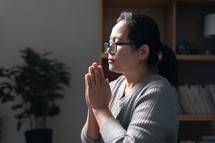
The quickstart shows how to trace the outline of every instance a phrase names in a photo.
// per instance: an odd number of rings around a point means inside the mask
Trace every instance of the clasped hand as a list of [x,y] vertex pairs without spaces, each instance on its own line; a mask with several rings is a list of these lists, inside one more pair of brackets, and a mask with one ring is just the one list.
[[88,72],[85,76],[85,86],[86,92],[85,90],[86,101],[89,109],[102,110],[108,109],[109,104],[111,96],[111,91],[109,86],[108,79],[105,79],[103,70],[102,66],[96,64],[98,63],[93,63],[92,66],[89,67],[89,74]]

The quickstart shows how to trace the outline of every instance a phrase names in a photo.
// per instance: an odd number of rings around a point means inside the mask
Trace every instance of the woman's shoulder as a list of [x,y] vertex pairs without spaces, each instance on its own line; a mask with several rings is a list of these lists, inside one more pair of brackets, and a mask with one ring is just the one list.
[[142,81],[141,84],[145,86],[144,87],[151,89],[149,88],[155,88],[168,89],[172,89],[173,87],[168,80],[164,77],[158,74],[153,74],[151,75]]
[[159,75],[159,74],[156,74],[152,75],[143,81],[142,81],[140,85],[138,85],[140,90],[139,94],[138,95],[135,100],[141,101],[145,101],[145,99],[149,99],[159,101],[156,99],[168,100],[168,101],[170,100],[175,103],[175,100],[176,96],[172,96],[176,94],[175,93],[173,86],[171,85],[167,79],[162,76]]

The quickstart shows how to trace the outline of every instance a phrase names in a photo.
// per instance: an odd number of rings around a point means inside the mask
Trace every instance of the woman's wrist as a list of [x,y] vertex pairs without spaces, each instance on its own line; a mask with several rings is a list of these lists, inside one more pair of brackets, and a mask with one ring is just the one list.
[[92,109],[88,109],[88,111],[87,120],[85,125],[85,129],[87,136],[93,139],[98,140],[100,138],[99,127],[95,117],[93,113]]
[[105,108],[107,109],[92,109],[94,115],[99,127],[100,128],[103,122],[108,119],[113,117],[112,113],[111,112],[109,109],[110,108]]

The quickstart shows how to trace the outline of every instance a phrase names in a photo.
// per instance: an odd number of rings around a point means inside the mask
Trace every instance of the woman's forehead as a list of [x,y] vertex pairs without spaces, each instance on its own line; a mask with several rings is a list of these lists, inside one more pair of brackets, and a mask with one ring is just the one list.
[[126,25],[126,21],[124,20],[122,20],[116,24],[113,28],[112,31],[120,31],[118,32],[122,31],[125,31],[127,27]]
[[112,41],[113,39],[116,40],[116,39],[121,40],[127,38],[127,28],[125,20],[123,20],[121,21],[114,26],[111,33],[110,38]]

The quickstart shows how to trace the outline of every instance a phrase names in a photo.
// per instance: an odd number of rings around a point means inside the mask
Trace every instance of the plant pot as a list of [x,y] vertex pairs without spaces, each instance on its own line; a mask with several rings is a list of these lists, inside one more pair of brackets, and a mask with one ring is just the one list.
[[25,135],[26,143],[52,143],[52,137],[53,131],[50,129],[36,129],[34,130],[29,130],[25,132]]

